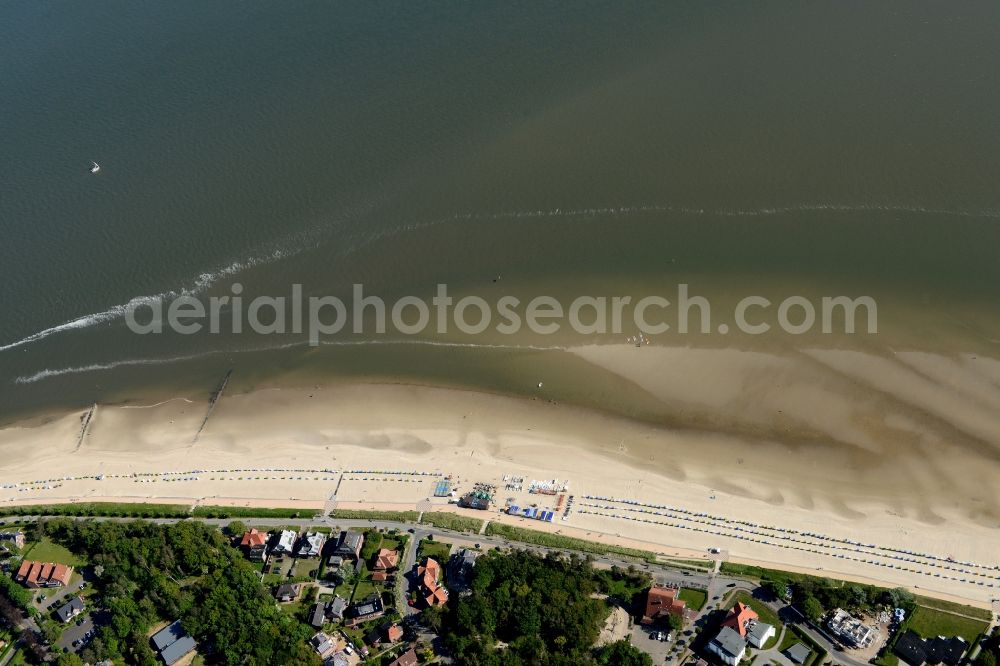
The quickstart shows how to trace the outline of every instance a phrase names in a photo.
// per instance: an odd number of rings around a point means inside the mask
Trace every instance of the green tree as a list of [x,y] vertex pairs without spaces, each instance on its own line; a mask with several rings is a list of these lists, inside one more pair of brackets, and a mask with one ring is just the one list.
[[982,649],[975,661],[975,666],[997,666],[997,655],[992,650],[986,649]]
[[679,631],[683,629],[684,625],[683,617],[679,615],[670,614],[668,617],[668,621],[670,628],[674,631]]
[[231,537],[239,536],[248,531],[247,525],[241,521],[237,520],[233,520],[225,528],[226,533]]
[[84,666],[84,662],[82,658],[74,653],[61,653],[55,661],[56,666]]
[[802,603],[802,610],[806,617],[811,621],[816,622],[822,617],[824,610],[819,601],[815,597],[809,596]]

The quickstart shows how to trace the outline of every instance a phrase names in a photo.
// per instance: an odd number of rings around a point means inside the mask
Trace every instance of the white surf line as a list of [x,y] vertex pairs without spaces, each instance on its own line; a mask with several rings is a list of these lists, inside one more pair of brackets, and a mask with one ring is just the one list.
[[841,212],[850,213],[873,212],[893,212],[978,218],[1000,219],[1000,210],[989,209],[973,210],[945,209],[916,206],[884,204],[855,205],[847,204],[805,204],[790,206],[760,207],[754,208],[728,207],[710,208],[661,204],[648,204],[570,209],[557,208],[521,211],[504,211],[492,213],[471,213],[457,214],[451,219],[508,219],[546,217],[568,217],[637,214],[655,212],[664,212],[711,216],[744,217],[759,217],[783,215],[799,212]]
[[321,341],[320,344],[327,346],[358,346],[381,345],[402,345],[425,346],[452,348],[473,348],[507,350],[540,351],[568,351],[570,347],[560,346],[524,345],[493,343],[468,343],[430,340],[388,340],[370,339],[372,340],[348,341]]
[[409,222],[396,227],[378,230],[356,244],[340,252],[337,256],[342,257],[380,241],[403,233],[415,231],[462,220],[481,221],[511,219],[593,217],[604,216],[623,216],[653,213],[668,213],[701,216],[736,217],[769,217],[796,213],[825,212],[840,213],[887,212],[950,216],[967,218],[1000,219],[1000,210],[994,209],[968,210],[946,209],[906,205],[880,204],[870,205],[844,204],[804,204],[793,206],[782,206],[749,208],[733,207],[713,208],[660,204],[649,204],[578,208],[563,208],[503,211],[478,213],[473,212],[457,213],[427,221]]
[[[120,367],[158,365],[164,365],[205,358],[222,354],[230,354],[257,353],[308,346],[308,341],[298,341],[273,346],[243,349],[225,349],[165,358],[127,359],[105,363],[55,369],[45,369],[32,375],[16,377],[12,382],[16,384],[30,384],[47,379],[60,376],[112,370]],[[402,345],[444,347],[455,348],[476,348],[506,350],[541,351],[567,351],[569,347],[530,345],[510,345],[486,343],[469,343],[423,340],[383,340],[374,339],[351,341],[320,341],[322,346],[345,346]]]
[[162,401],[161,402],[149,405],[120,405],[120,408],[125,409],[151,409],[176,401],[183,401],[192,405],[193,401],[184,397],[178,397]]

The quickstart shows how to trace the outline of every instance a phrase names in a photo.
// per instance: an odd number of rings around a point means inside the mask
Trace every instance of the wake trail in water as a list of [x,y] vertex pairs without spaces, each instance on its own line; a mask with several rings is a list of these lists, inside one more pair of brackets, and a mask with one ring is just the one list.
[[32,334],[20,340],[0,346],[0,353],[33,343],[63,332],[84,329],[121,318],[131,309],[144,305],[153,305],[164,300],[171,299],[186,295],[196,295],[206,290],[219,281],[252,267],[267,264],[291,256],[295,252],[276,250],[270,254],[253,257],[238,261],[211,272],[202,273],[191,282],[191,286],[164,292],[155,295],[141,296],[132,299],[127,303],[113,306],[105,310],[87,315]]

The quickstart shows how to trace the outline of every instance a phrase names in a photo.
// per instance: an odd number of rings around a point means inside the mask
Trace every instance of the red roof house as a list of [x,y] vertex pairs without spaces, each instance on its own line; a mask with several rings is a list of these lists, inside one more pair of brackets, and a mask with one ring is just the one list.
[[653,585],[647,593],[646,604],[641,624],[652,624],[664,620],[671,614],[683,618],[685,613],[686,603],[678,598],[679,592],[678,588]]
[[390,666],[417,666],[419,663],[415,650],[412,649],[402,654],[398,658],[391,662]]
[[722,627],[730,627],[739,633],[741,637],[746,637],[747,631],[747,626],[751,620],[756,620],[760,617],[749,607],[741,602],[737,602],[733,609],[731,609],[729,614],[721,624]]
[[56,564],[49,580],[49,584],[58,584],[64,586],[69,585],[72,572],[72,567],[61,564]]
[[443,586],[439,586],[438,581],[440,577],[441,568],[438,562],[432,558],[428,558],[424,565],[418,567],[417,573],[421,580],[421,585],[426,603],[430,606],[440,606],[447,602],[448,598],[448,591]]
[[26,578],[32,566],[33,562],[28,560],[22,560],[21,564],[15,577],[17,580],[22,581]]
[[65,586],[69,584],[73,568],[63,564],[45,563],[39,561],[23,560],[14,578],[19,582],[30,588]]
[[379,571],[387,571],[395,568],[398,564],[398,551],[382,548],[377,553],[374,565],[374,570]]
[[397,624],[393,624],[387,628],[386,633],[386,637],[389,643],[395,643],[402,639],[403,635],[403,629]]
[[252,527],[248,532],[244,533],[240,542],[240,547],[247,551],[248,556],[252,559],[263,560],[266,553],[266,548],[268,537],[267,533],[259,531]]

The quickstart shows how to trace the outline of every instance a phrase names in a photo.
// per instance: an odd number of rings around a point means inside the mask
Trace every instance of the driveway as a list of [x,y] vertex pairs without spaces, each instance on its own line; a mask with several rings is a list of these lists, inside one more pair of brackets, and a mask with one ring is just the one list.
[[62,588],[46,599],[41,603],[36,605],[42,613],[56,609],[68,601],[71,596],[79,592],[85,585],[85,581],[81,581],[68,587]]

